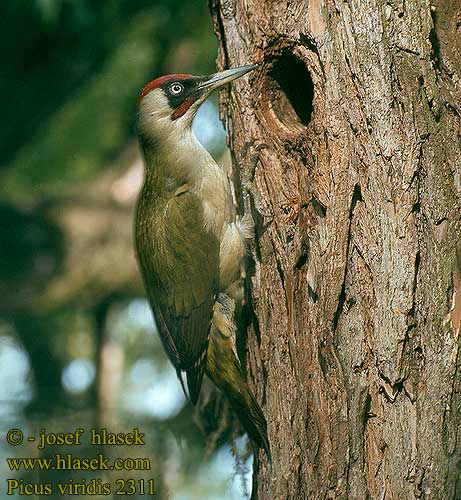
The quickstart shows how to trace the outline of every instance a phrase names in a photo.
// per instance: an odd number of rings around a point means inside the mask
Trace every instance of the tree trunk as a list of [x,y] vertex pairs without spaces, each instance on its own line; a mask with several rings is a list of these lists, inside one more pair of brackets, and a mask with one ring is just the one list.
[[[244,179],[253,179],[254,204],[265,215],[258,225],[251,285],[255,320],[248,336],[246,372],[266,415],[273,458],[272,469],[262,456],[255,487],[258,499],[342,499],[347,500],[460,499],[461,381],[460,331],[461,291],[458,248],[461,242],[461,6],[459,1],[391,0],[311,0],[305,3],[288,0],[211,0],[211,8],[220,45],[218,65],[221,69],[257,62],[260,68],[235,83],[222,103],[227,112],[231,149],[234,154],[234,175],[238,193]],[[248,145],[266,144],[255,163]]]

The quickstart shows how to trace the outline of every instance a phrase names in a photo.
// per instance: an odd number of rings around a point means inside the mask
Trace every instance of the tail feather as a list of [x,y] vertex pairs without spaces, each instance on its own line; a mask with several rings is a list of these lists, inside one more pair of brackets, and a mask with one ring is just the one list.
[[245,430],[256,448],[263,448],[270,462],[271,458],[266,420],[260,407],[243,377],[242,371],[235,346],[235,301],[225,294],[221,292],[215,305],[210,335],[206,364],[206,372],[216,386],[220,388],[228,398],[231,405]]
[[227,384],[223,389],[233,409],[251,440],[257,448],[263,448],[270,462],[272,462],[269,442],[267,434],[267,423],[263,413],[260,407],[245,381],[239,369],[236,375],[233,381],[235,385]]
[[207,374],[217,387],[224,392],[243,427],[248,434],[253,444],[258,448],[262,447],[271,461],[271,457],[267,431],[267,425],[266,420],[260,407],[244,379],[235,348],[235,333],[234,316],[235,302],[221,293],[215,306],[208,348],[206,370]]

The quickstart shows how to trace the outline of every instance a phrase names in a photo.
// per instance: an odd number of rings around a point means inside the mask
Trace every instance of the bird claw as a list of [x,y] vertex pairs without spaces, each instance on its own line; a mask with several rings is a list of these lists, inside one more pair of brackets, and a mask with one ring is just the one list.
[[245,163],[246,168],[242,168],[239,170],[243,171],[242,180],[242,190],[245,213],[252,213],[254,208],[259,215],[265,219],[273,219],[273,214],[264,211],[261,197],[254,185],[256,168],[261,156],[261,151],[268,148],[268,145],[264,143],[255,144],[255,140],[245,142],[240,155],[240,163],[241,165]]
[[247,163],[247,167],[244,171],[242,179],[242,185],[248,184],[252,184],[254,180],[256,168],[257,164],[260,159],[260,153],[263,149],[267,149],[268,145],[264,143],[260,143],[255,146],[256,139],[245,143],[242,149],[240,156],[240,163]]

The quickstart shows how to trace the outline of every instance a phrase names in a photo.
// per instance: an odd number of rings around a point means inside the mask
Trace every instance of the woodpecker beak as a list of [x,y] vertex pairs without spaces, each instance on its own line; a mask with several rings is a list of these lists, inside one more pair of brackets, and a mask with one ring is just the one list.
[[205,94],[209,94],[213,91],[240,77],[253,70],[257,67],[257,64],[249,65],[237,68],[227,70],[217,73],[213,74],[208,77],[199,85],[198,89]]

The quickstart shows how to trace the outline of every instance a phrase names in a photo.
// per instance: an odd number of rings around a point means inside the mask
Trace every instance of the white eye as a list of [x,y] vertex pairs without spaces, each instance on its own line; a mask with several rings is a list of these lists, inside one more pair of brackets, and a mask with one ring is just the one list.
[[171,94],[176,96],[183,92],[184,88],[183,85],[178,82],[177,82],[170,84],[169,90]]

